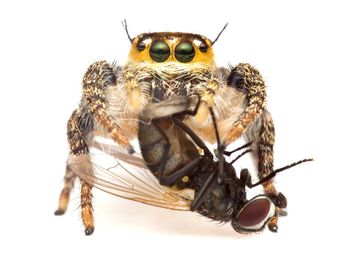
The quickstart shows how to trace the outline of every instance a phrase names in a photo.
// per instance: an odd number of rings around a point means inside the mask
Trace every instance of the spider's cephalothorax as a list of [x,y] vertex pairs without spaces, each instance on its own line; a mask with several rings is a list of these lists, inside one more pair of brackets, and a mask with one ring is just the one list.
[[[202,102],[196,115],[186,117],[184,122],[206,141],[215,142],[215,136],[208,108],[212,108],[217,120],[218,129],[224,140],[226,146],[243,135],[253,142],[254,155],[257,165],[259,178],[262,178],[273,171],[273,160],[274,126],[270,115],[265,109],[265,87],[263,79],[257,70],[249,64],[242,63],[232,68],[218,68],[214,61],[213,43],[218,39],[212,41],[205,37],[197,34],[164,32],[142,34],[134,38],[130,38],[131,46],[127,63],[123,66],[118,66],[102,61],[98,61],[89,67],[83,79],[83,95],[79,108],[74,111],[68,123],[68,139],[72,155],[89,155],[89,146],[94,135],[99,135],[111,138],[130,152],[134,152],[129,141],[137,135],[138,119],[140,113],[147,103],[160,101],[180,95],[191,96],[196,95],[201,97]],[[86,234],[92,234],[94,227],[92,209],[92,185],[82,180],[81,191],[81,200],[82,216]],[[70,193],[77,175],[67,165],[65,184],[60,196],[58,209],[55,214],[62,214],[66,211]],[[264,186],[266,193],[277,193],[273,185],[269,180]],[[277,229],[277,219],[270,221],[270,228]],[[86,169],[90,169],[89,157],[84,159],[87,160]]]

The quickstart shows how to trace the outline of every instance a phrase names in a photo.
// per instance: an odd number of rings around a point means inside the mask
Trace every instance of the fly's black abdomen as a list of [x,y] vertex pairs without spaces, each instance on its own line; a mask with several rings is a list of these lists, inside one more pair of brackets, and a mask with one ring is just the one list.
[[144,159],[146,163],[150,168],[156,166],[160,161],[165,152],[166,145],[166,141],[164,139],[162,135],[154,125],[150,125],[144,124],[140,122],[139,127],[139,138],[140,148]]
[[195,211],[206,217],[216,221],[225,222],[231,221],[233,216],[237,214],[239,208],[245,200],[245,191],[241,192],[242,185],[236,175],[235,170],[232,165],[226,162],[224,164],[224,169],[221,178],[219,178],[219,162],[213,160],[213,158],[208,158],[203,164],[199,170],[197,170],[193,177],[191,188],[195,190],[195,198],[205,186],[211,173],[215,174],[214,180],[212,180],[201,200],[201,203]]
[[159,179],[159,176],[162,171],[165,179],[171,174],[177,171],[194,159],[199,156],[199,154],[197,149],[192,142],[185,138],[185,134],[177,128],[174,125],[170,119],[160,121],[153,121],[149,124],[140,121],[139,125],[138,136],[142,156],[151,172]]

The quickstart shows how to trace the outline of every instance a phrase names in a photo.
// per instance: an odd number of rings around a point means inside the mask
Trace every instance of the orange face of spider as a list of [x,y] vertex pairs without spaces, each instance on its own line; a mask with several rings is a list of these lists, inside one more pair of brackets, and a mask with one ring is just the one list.
[[162,32],[160,33],[148,33],[139,35],[132,40],[132,46],[129,55],[129,59],[136,62],[164,63],[168,62],[191,63],[195,63],[214,64],[214,56],[212,46],[212,41],[201,35],[186,33],[180,33]]

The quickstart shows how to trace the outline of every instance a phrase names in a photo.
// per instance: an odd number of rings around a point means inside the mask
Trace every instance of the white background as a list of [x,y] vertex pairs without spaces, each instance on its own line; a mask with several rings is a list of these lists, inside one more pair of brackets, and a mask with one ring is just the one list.
[[[218,1],[98,1],[33,1],[1,1],[0,8],[0,85],[1,143],[0,238],[1,262],[178,262],[194,261],[203,262],[299,262],[303,261],[349,262],[348,248],[349,228],[349,173],[348,168],[349,130],[348,126],[349,100],[349,9],[344,1]],[[229,26],[215,46],[218,64],[249,62],[259,68],[268,85],[268,107],[273,115],[276,127],[275,166],[278,167],[306,157],[314,157],[315,161],[281,174],[276,180],[278,188],[288,197],[288,216],[280,220],[279,233],[275,234],[265,231],[258,235],[242,236],[235,233],[228,225],[220,226],[196,214],[169,211],[127,201],[95,191],[95,206],[96,228],[93,236],[84,236],[78,208],[78,190],[72,196],[72,201],[67,214],[59,218],[53,215],[62,183],[68,146],[66,139],[66,121],[80,100],[82,76],[88,65],[97,60],[117,60],[122,64],[127,56],[130,45],[120,22],[125,17],[128,21],[131,36],[150,31],[181,31],[199,33],[213,39],[225,23],[229,21]]]

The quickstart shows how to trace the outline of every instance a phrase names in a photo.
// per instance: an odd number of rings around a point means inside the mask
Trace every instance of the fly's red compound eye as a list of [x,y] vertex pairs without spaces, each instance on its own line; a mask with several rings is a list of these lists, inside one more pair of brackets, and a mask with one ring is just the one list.
[[264,227],[267,222],[274,216],[275,212],[275,206],[269,198],[265,196],[257,196],[246,203],[243,207],[239,212],[236,218],[232,223],[233,227],[239,232],[254,232],[261,231]]

